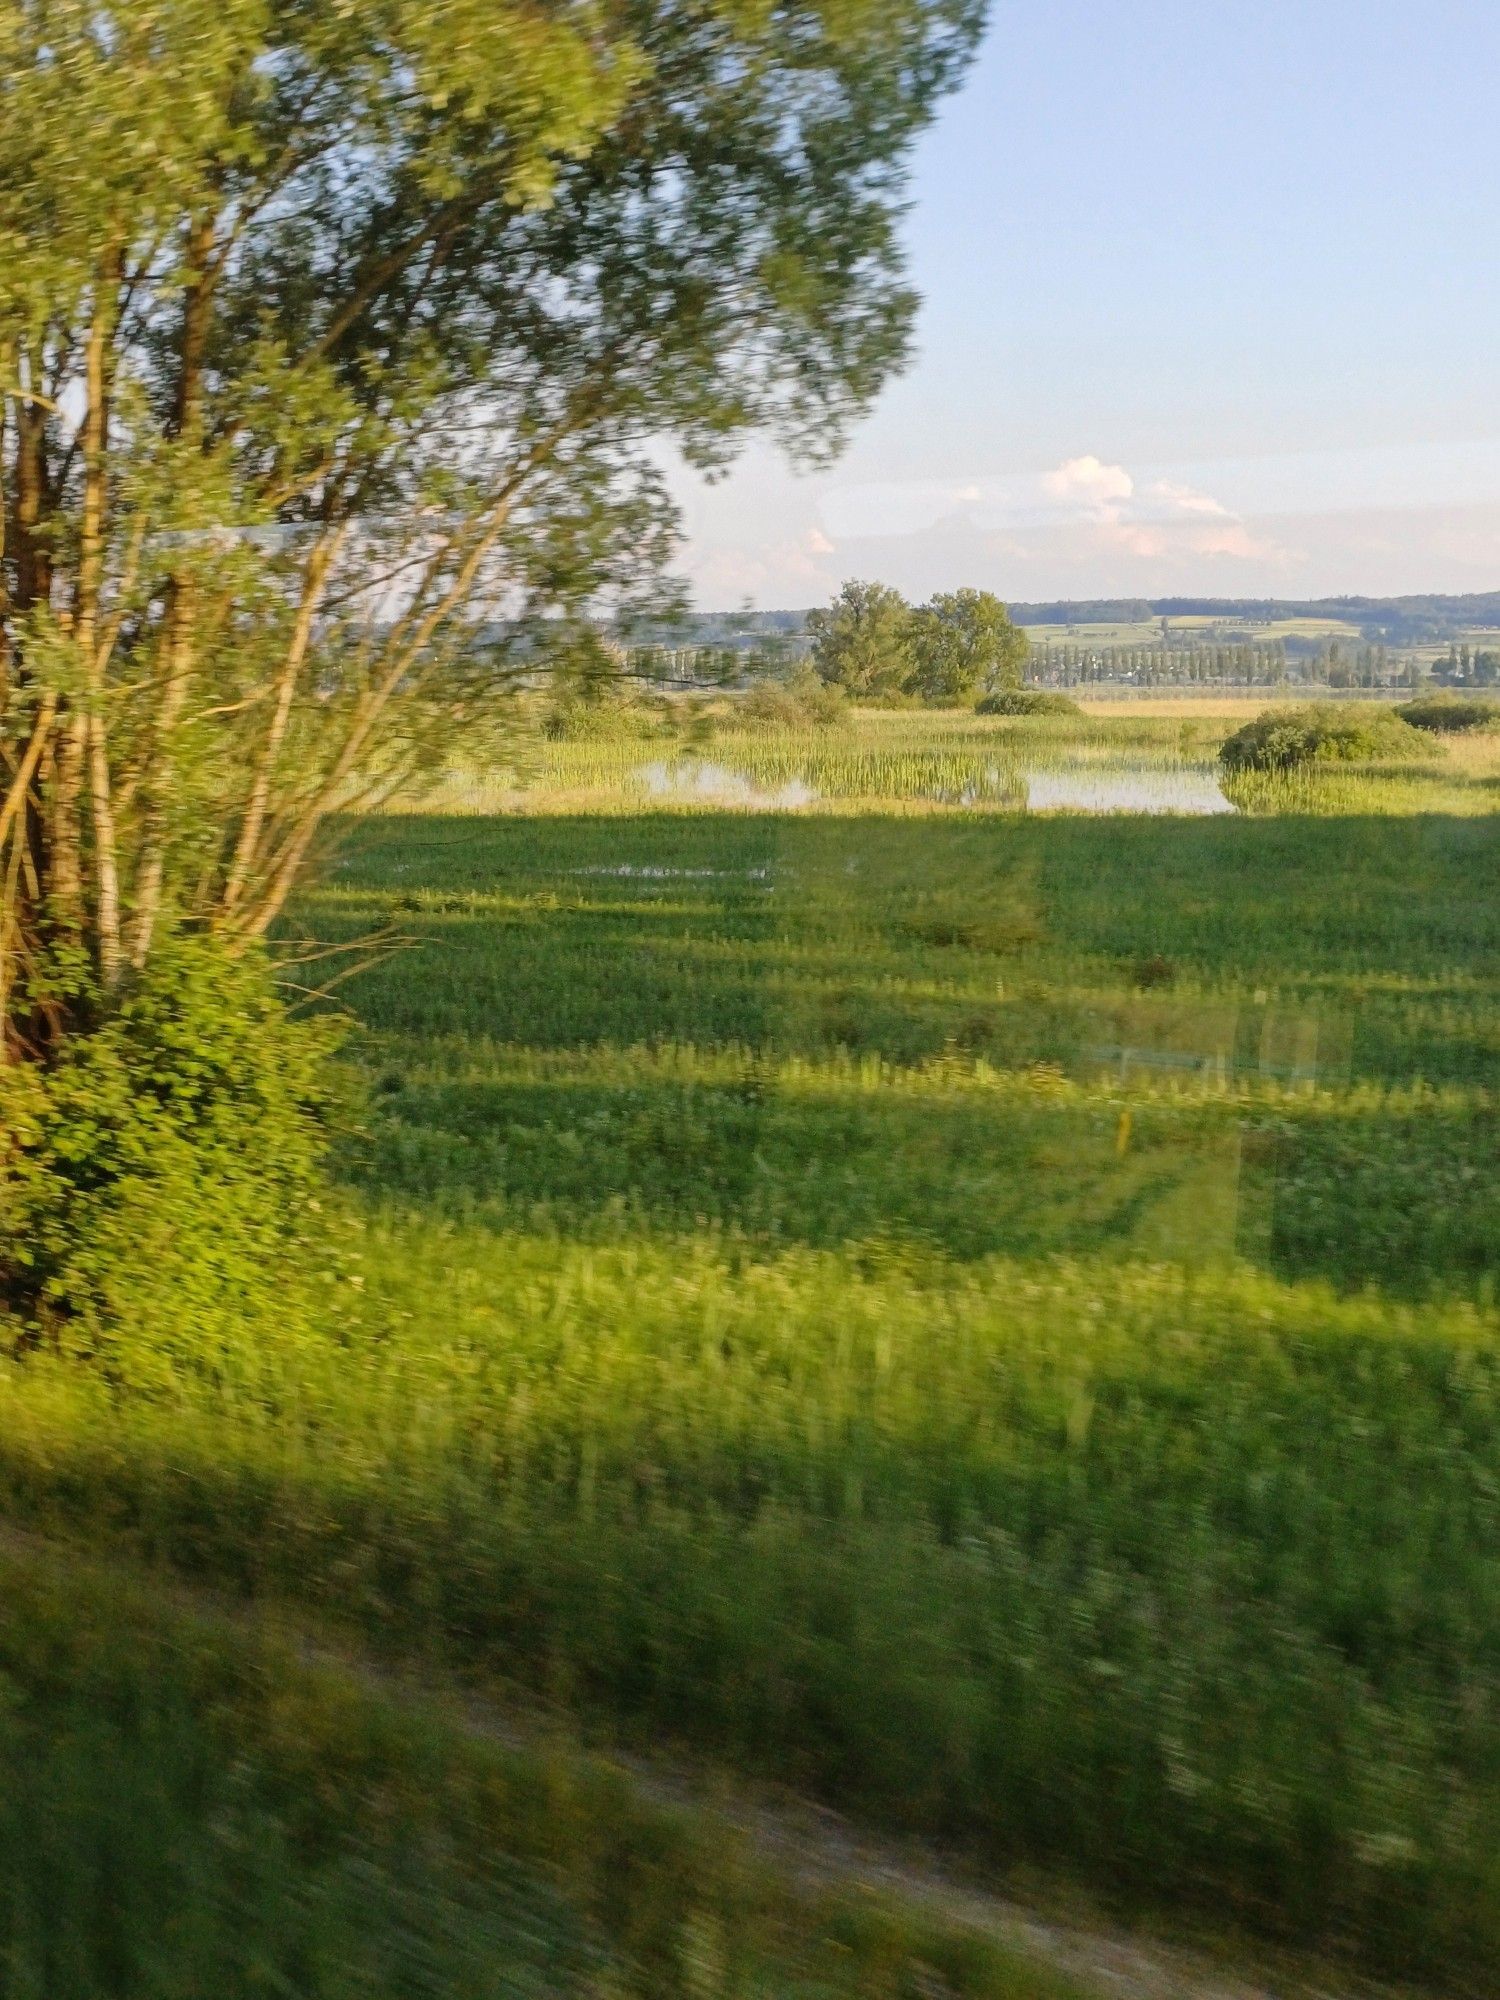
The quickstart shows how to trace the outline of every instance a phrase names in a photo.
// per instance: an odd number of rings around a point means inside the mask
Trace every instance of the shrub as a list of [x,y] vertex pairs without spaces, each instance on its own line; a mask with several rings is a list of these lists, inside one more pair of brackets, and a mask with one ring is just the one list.
[[611,741],[646,737],[655,733],[659,718],[652,707],[637,699],[632,690],[620,689],[597,695],[565,692],[546,710],[541,723],[542,734],[551,741]]
[[765,681],[751,688],[738,709],[741,718],[761,724],[795,726],[806,720],[801,705],[787,687]]
[[1323,704],[1294,709],[1277,708],[1266,711],[1233,733],[1220,748],[1220,761],[1227,770],[1280,771],[1307,764],[1388,761],[1431,755],[1431,746],[1421,734],[1388,710]]
[[159,955],[116,1011],[64,1043],[55,1062],[0,1070],[0,1344],[16,1351],[41,1343],[100,1358],[115,1376],[144,1388],[165,1384],[179,1368],[215,1370],[232,1351],[246,1352],[259,1328],[286,1328],[311,1301],[314,1264],[311,1221],[325,1249],[331,1218],[321,1197],[334,1094],[328,1059],[336,1033],[330,1022],[289,1019],[262,959],[236,960],[206,939],[178,939]]
[[1025,687],[1004,689],[984,697],[976,704],[976,713],[987,716],[1079,716],[1084,712],[1071,698],[1053,690]]
[[1451,694],[1434,694],[1418,698],[1399,707],[1395,713],[1410,726],[1431,733],[1448,734],[1500,728],[1500,702],[1482,697],[1467,697]]
[[792,727],[811,725],[827,726],[844,718],[848,711],[848,701],[843,687],[823,680],[809,663],[804,662],[784,681],[763,680],[751,689],[740,705],[741,716],[757,722]]

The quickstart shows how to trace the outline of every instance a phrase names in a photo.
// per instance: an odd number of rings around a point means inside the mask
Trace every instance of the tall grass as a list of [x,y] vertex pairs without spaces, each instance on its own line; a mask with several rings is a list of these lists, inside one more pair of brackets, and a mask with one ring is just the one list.
[[[1493,773],[1467,749],[1424,775],[1358,771],[1218,819],[1048,816],[943,804],[921,788],[1013,752],[1015,726],[904,716],[861,719],[848,736],[747,732],[694,748],[770,783],[813,772],[822,803],[809,813],[721,811],[644,796],[616,745],[551,745],[552,774],[505,813],[394,813],[365,825],[304,920],[323,937],[394,921],[421,944],[354,983],[373,1127],[345,1167],[364,1280],[331,1289],[321,1335],[244,1345],[213,1374],[180,1371],[149,1402],[42,1356],[0,1377],[0,1488],[12,1513],[124,1544],[201,1578],[339,1611],[378,1643],[544,1699],[602,1737],[677,1741],[887,1821],[945,1835],[994,1867],[1044,1864],[1135,1906],[1196,1908],[1479,1994],[1500,1954],[1500,1364],[1492,1181],[1500,1055]],[[1196,769],[1225,724],[1139,718],[1030,739],[1016,756]]]
[[193,1614],[57,1554],[6,1550],[0,1557],[0,1670],[7,1704],[0,1727],[0,1985],[14,2000],[168,2000],[296,1994],[310,2000],[604,2000],[730,2000],[730,1995],[799,1993],[899,2000],[917,1991],[975,2000],[1069,2000],[1066,1983],[943,1917],[911,1913],[891,1899],[801,1887],[761,1860],[735,1827],[647,1803],[612,1771],[560,1749],[508,1749],[466,1723],[461,1711],[374,1686],[334,1659],[317,1664],[229,1619]]

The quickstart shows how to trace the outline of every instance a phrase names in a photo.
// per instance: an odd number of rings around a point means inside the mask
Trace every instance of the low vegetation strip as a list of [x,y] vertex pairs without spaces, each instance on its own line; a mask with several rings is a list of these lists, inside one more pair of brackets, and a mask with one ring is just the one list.
[[1400,718],[1412,726],[1438,734],[1456,734],[1500,729],[1500,700],[1487,696],[1435,693],[1404,704],[1396,712]]

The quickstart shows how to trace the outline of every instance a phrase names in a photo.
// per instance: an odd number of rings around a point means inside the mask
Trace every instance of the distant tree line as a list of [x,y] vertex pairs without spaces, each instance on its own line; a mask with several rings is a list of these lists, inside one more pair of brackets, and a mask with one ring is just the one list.
[[1225,623],[1267,624],[1290,619],[1334,619],[1357,627],[1364,640],[1402,646],[1445,643],[1477,628],[1500,626],[1500,592],[1451,595],[1430,594],[1388,598],[1344,597],[1299,601],[1258,598],[1235,599],[1184,597],[1151,599],[1062,600],[1011,604],[1012,616],[1020,625],[1141,624],[1163,619],[1206,618]]
[[1447,656],[1434,664],[1431,677],[1443,685],[1465,687],[1500,687],[1500,651],[1472,649],[1468,643],[1450,643]]
[[[822,679],[862,701],[919,700],[937,705],[966,701],[1024,680],[1055,687],[1118,683],[1146,686],[1323,686],[1340,690],[1417,689],[1426,679],[1455,688],[1500,687],[1500,653],[1454,637],[1436,660],[1418,658],[1415,648],[1435,643],[1426,629],[1437,616],[1500,621],[1500,597],[1387,600],[1342,599],[1300,604],[1271,600],[1077,600],[1005,606],[989,592],[960,589],[915,607],[886,585],[851,581],[827,608],[689,615],[620,643],[630,671],[646,681],[707,686],[782,678],[810,658]],[[1259,636],[1252,630],[1186,631],[1171,620],[1217,615],[1249,622],[1295,615],[1370,619],[1373,636],[1357,639],[1310,634]],[[1088,625],[1143,625],[1155,621],[1159,636],[1103,644],[1086,636]],[[1076,636],[1028,640],[1032,624],[1086,628]]]
[[1281,642],[1225,644],[1163,643],[1100,645],[1069,641],[1045,643],[1032,651],[1033,678],[1042,685],[1067,687],[1110,682],[1154,686],[1193,685],[1279,685],[1288,679],[1287,649]]
[[[1293,656],[1285,640],[1222,642],[1174,639],[1142,644],[1095,645],[1084,642],[1046,642],[1032,652],[1033,678],[1043,685],[1067,687],[1097,683],[1127,683],[1146,686],[1282,686],[1296,683],[1340,689],[1415,689],[1424,676],[1416,657],[1394,653],[1384,644],[1353,645],[1338,639],[1324,642],[1316,652]],[[1435,672],[1434,679],[1452,679],[1457,685],[1480,685],[1478,664],[1470,664],[1468,647],[1453,649],[1454,673]],[[1476,655],[1474,661],[1493,660],[1500,669],[1500,655]]]

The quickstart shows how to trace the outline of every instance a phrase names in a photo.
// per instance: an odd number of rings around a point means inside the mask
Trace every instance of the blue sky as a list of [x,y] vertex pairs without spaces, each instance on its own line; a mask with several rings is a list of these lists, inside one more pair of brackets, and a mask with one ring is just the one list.
[[877,576],[917,595],[972,582],[1011,598],[1176,593],[1311,595],[1500,587],[1500,0],[995,0],[987,43],[961,95],[948,103],[917,157],[908,233],[912,274],[924,298],[916,365],[886,393],[833,471],[799,479],[771,451],[753,451],[721,487],[679,479],[689,533],[683,561],[700,605],[808,603],[849,575]]

